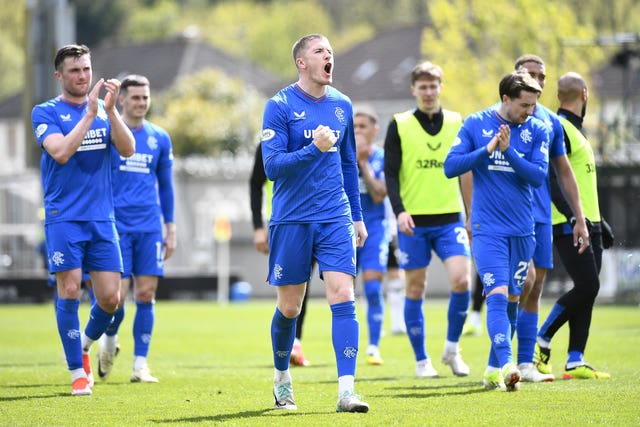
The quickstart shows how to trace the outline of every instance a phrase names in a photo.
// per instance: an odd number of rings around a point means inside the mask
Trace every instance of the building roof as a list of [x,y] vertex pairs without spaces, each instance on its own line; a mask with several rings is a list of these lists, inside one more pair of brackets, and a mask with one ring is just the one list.
[[154,89],[162,91],[172,86],[179,78],[193,74],[204,69],[215,68],[232,77],[237,78],[250,85],[266,96],[271,96],[284,85],[279,78],[247,60],[229,55],[201,40],[184,37],[179,37],[169,40],[162,40],[136,44],[105,45],[93,50],[92,55],[94,74],[94,81],[101,77],[114,77],[121,78],[130,73],[142,74],[148,77]]
[[[253,87],[266,97],[270,97],[284,85],[281,79],[247,60],[231,56],[201,40],[180,37],[170,40],[163,40],[134,44],[106,44],[92,50],[93,82],[102,77],[109,78],[121,78],[132,73],[145,75],[150,81],[154,91],[163,91],[169,88],[181,77],[187,76],[205,69],[216,69],[231,77],[236,78]],[[0,119],[7,119],[21,117],[23,94],[19,93],[0,102]]]
[[640,99],[640,49],[636,50],[623,50],[614,55],[610,63],[596,71],[593,75],[593,81],[594,89],[602,99]]
[[413,99],[410,90],[410,74],[412,69],[422,58],[421,47],[422,36],[424,25],[400,28],[380,33],[370,40],[362,43],[345,52],[337,54],[335,60],[336,65],[333,77],[335,87],[346,94],[355,102],[383,100]]

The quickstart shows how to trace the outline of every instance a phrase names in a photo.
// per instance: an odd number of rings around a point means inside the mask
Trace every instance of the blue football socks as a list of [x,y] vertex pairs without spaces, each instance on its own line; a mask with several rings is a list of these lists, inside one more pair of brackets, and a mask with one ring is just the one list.
[[297,317],[291,318],[286,318],[277,307],[276,307],[271,324],[271,330],[272,348],[274,360],[274,368],[280,371],[285,371],[289,369],[290,355],[295,337],[296,325],[296,321]]
[[90,313],[89,320],[85,328],[84,332],[87,337],[94,341],[98,340],[100,337],[106,330],[113,320],[114,316],[113,313],[106,313],[97,303],[92,305]]
[[447,340],[451,342],[458,342],[462,333],[462,331],[465,322],[470,301],[470,291],[467,291],[461,292],[451,292],[450,295],[448,310],[448,319]]
[[332,314],[332,339],[337,365],[338,378],[345,375],[355,375],[356,363],[356,358],[358,350],[359,330],[359,325],[356,316],[355,305],[355,301],[347,301],[342,303],[333,304],[330,306]]
[[148,353],[154,325],[155,319],[155,312],[154,310],[155,302],[136,302],[136,311],[133,324],[134,352],[134,356],[139,356],[146,357]]
[[118,308],[113,314],[114,318],[113,322],[108,326],[105,332],[106,336],[113,336],[117,334],[120,326],[124,318],[125,314],[125,307],[124,305]]
[[416,361],[424,360],[428,358],[425,341],[425,325],[424,316],[422,308],[423,303],[423,299],[415,300],[406,297],[405,299],[404,314],[407,333],[415,355]]
[[380,338],[384,316],[384,312],[382,286],[381,281],[373,280],[364,283],[364,289],[368,305],[367,318],[369,330],[369,344],[372,345],[378,346]]
[[539,317],[539,313],[532,313],[525,311],[520,311],[517,324],[518,350],[518,363],[533,363],[533,358],[535,347],[538,321]]
[[492,348],[499,363],[497,367],[501,367],[513,361],[511,347],[511,334],[510,321],[507,312],[508,300],[506,295],[496,293],[491,295],[487,296],[486,300],[487,310],[487,328]]
[[61,339],[69,370],[79,369],[83,368],[82,355],[82,349],[80,327],[78,312],[80,303],[80,299],[74,299],[58,298],[56,304],[56,315],[58,330]]

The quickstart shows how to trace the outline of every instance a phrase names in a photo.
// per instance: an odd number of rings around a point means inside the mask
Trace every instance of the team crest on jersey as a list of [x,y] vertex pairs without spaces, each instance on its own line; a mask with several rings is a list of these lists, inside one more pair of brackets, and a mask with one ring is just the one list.
[[261,140],[262,142],[267,141],[275,137],[275,131],[272,129],[263,129],[261,137]]
[[344,111],[341,107],[336,107],[335,111],[335,115],[341,123],[344,123],[345,118]]
[[525,128],[520,133],[520,138],[523,143],[527,144],[531,142],[532,140],[532,134],[530,130]]
[[71,114],[69,113],[65,115],[61,114],[60,113],[60,117],[63,122],[67,122],[72,121]]
[[35,137],[39,139],[45,132],[48,128],[48,125],[43,123],[43,124],[38,125],[35,131]]
[[153,136],[149,136],[147,140],[147,144],[150,149],[155,150],[158,148],[158,139]]

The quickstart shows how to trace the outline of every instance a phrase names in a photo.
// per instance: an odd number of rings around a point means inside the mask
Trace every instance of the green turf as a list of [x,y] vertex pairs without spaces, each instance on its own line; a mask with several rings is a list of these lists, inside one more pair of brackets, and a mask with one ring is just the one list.
[[[367,366],[362,353],[358,359],[356,391],[372,406],[368,414],[336,414],[335,409],[337,394],[336,369],[330,337],[330,313],[325,301],[311,300],[304,329],[303,348],[313,366],[292,369],[298,411],[274,411],[271,392],[273,372],[269,332],[274,303],[265,300],[224,306],[211,302],[159,302],[156,306],[156,325],[149,361],[152,371],[161,381],[157,384],[133,384],[128,381],[132,366],[132,346],[131,329],[134,306],[129,304],[120,339],[122,350],[108,382],[97,381],[92,397],[70,397],[70,377],[65,365],[52,305],[0,305],[0,426],[177,425],[377,426],[470,425],[640,425],[640,307],[596,305],[586,359],[599,369],[611,373],[612,380],[577,380],[538,384],[525,383],[519,393],[484,391],[480,383],[489,345],[487,336],[462,338],[463,359],[471,366],[471,376],[456,378],[439,361],[445,335],[446,304],[444,300],[426,301],[425,306],[428,334],[427,347],[441,376],[437,379],[414,379],[414,360],[407,337],[386,335],[380,342],[384,366]],[[556,376],[561,376],[566,352],[567,332],[565,327],[554,341],[552,358]],[[364,319],[364,304],[359,304],[362,350],[366,349],[366,323]],[[83,303],[80,318],[86,319],[88,307]],[[544,304],[543,315],[549,311],[549,304]]]

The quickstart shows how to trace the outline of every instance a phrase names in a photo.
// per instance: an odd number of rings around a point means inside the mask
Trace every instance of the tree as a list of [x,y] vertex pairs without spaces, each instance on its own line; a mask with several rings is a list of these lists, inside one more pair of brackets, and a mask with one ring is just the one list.
[[25,57],[25,53],[24,49],[26,32],[25,27],[25,8],[19,8],[15,6],[15,2],[11,0],[0,0],[0,39],[2,42],[0,45],[0,64],[2,64],[2,73],[0,73],[0,99],[18,92],[23,86]]
[[252,152],[258,139],[262,116],[262,111],[266,100],[255,91],[245,85],[239,80],[230,78],[215,70],[206,70],[184,78],[171,89],[153,102],[150,119],[166,129],[172,137],[174,152],[178,157],[193,154],[220,155],[226,153]]
[[128,5],[124,0],[70,0],[70,4],[75,5],[76,21],[76,28],[77,42],[94,47],[104,40],[112,37],[119,33],[120,25],[126,15],[127,11],[131,6],[130,1]]
[[[591,26],[578,24],[572,10],[560,2],[539,2],[527,0],[495,0],[489,3],[482,0],[434,0],[429,3],[432,26],[425,29],[422,46],[424,56],[441,66],[445,73],[445,88],[442,95],[443,104],[466,115],[499,101],[498,82],[507,73],[513,70],[515,59],[525,53],[533,53],[542,57],[547,65],[547,82],[541,101],[552,109],[557,105],[556,97],[557,79],[564,72],[571,70],[587,76],[592,68],[602,57],[600,52],[592,52],[588,56],[577,50],[562,50],[558,38],[565,36],[595,36],[595,29]],[[561,62],[563,69],[557,68]]]

